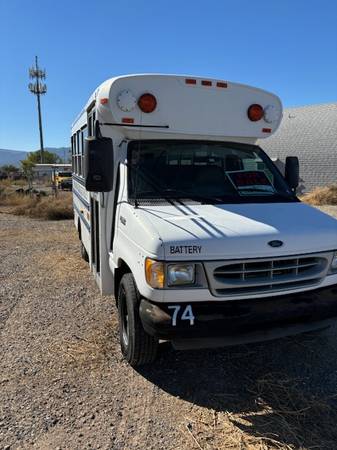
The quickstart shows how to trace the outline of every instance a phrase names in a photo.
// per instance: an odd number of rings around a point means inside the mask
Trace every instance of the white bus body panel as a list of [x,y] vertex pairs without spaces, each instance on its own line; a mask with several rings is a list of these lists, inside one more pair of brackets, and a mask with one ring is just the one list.
[[[141,295],[150,300],[159,302],[218,301],[208,289],[184,289],[164,290],[152,289],[145,281],[145,258],[178,261],[194,260],[205,261],[235,258],[253,258],[295,255],[319,251],[331,251],[337,248],[337,230],[335,221],[319,211],[299,203],[216,205],[189,205],[187,209],[170,206],[134,208],[127,200],[127,169],[125,165],[128,141],[134,139],[181,139],[229,141],[253,144],[259,139],[268,137],[276,131],[282,118],[282,106],[278,97],[262,90],[234,83],[227,82],[227,88],[217,87],[218,80],[197,77],[168,75],[131,75],[109,79],[97,88],[76,120],[72,129],[73,133],[85,124],[87,107],[95,102],[96,118],[102,124],[101,128],[102,136],[112,137],[115,157],[115,180],[119,169],[119,190],[117,206],[114,212],[115,189],[109,193],[91,194],[85,191],[83,184],[74,182],[75,225],[81,216],[81,195],[90,205],[90,197],[99,200],[101,271],[98,275],[91,263],[91,268],[103,295],[113,293],[113,275],[122,262],[126,263],[132,271]],[[125,89],[133,93],[135,100],[145,93],[152,93],[157,98],[157,107],[153,113],[148,114],[142,113],[137,105],[130,111],[122,111],[118,105],[118,97]],[[265,108],[271,105],[278,113],[273,123],[268,123],[263,119],[254,123],[247,118],[247,109],[252,104],[260,104]],[[244,298],[269,297],[313,289],[312,286],[282,292],[238,295],[220,299],[227,300]],[[180,253],[170,254],[170,246],[197,245],[203,247],[199,256]],[[83,241],[91,259],[91,228],[82,225]],[[286,245],[280,249],[269,248],[265,243],[274,239],[285,241]],[[337,275],[331,275],[324,278],[319,287],[337,283]],[[118,126],[125,118],[132,119],[134,127]],[[112,223],[114,215],[114,244],[111,250]],[[169,128],[143,128],[136,125],[165,126]],[[201,80],[210,80],[213,86],[202,86]],[[195,85],[186,84],[186,78],[196,79]],[[89,225],[92,219],[89,212]]]
[[[103,83],[97,93],[97,107],[103,122],[112,123],[122,123],[124,117],[134,119],[134,124],[159,126],[165,126],[169,128],[143,128],[123,126],[120,131],[127,139],[139,139],[140,129],[142,139],[172,138],[226,140],[228,141],[240,139],[241,142],[250,142],[270,136],[279,126],[282,116],[282,106],[279,98],[275,95],[259,89],[235,83],[227,82],[227,88],[220,88],[216,86],[217,80],[205,79],[211,81],[212,86],[203,86],[201,83],[204,78],[167,75],[136,75],[114,78]],[[123,112],[118,105],[118,97],[124,90],[129,90],[137,101],[143,93],[151,93],[157,98],[157,107],[151,114],[144,113],[136,106],[131,111]],[[247,111],[251,104],[260,104],[264,107],[273,106],[278,113],[277,119],[270,125],[264,119],[254,122],[248,120]],[[186,84],[185,80],[191,78],[196,80],[196,85]],[[107,103],[101,104],[101,99],[108,99]]]
[[[150,289],[145,280],[145,260],[146,256],[156,259],[175,262],[182,261],[206,261],[254,258],[271,258],[321,252],[331,252],[333,242],[337,247],[337,224],[335,219],[307,205],[300,203],[217,205],[189,205],[185,207],[179,204],[179,209],[171,205],[140,207],[135,210],[131,205],[123,202],[120,213],[127,223],[118,222],[119,232],[114,254],[110,262],[110,267],[116,267],[116,259],[121,258],[126,261],[132,261],[132,269],[141,295],[150,300],[158,302],[182,302],[211,301],[215,299],[208,289],[168,289],[164,290]],[[226,297],[221,300],[270,297],[298,292],[298,288],[277,291],[270,293],[253,293]],[[337,284],[337,273],[324,278],[316,288]],[[265,245],[270,240],[281,240],[287,244],[277,249]],[[189,254],[188,247],[196,244],[201,247],[199,254]],[[170,247],[182,247],[178,253],[172,253]],[[312,287],[301,287],[301,291],[313,289]]]

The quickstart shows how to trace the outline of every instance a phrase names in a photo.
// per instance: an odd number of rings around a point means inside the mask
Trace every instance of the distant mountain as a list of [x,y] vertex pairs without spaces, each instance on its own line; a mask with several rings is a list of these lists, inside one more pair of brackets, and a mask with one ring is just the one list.
[[22,160],[26,158],[27,152],[21,151],[8,150],[4,149],[0,149],[0,166],[7,164],[12,164],[19,167],[21,159]]
[[[0,149],[0,166],[7,164],[12,164],[16,166],[20,166],[20,161],[26,158],[29,152],[23,151],[19,151],[4,149]],[[44,150],[57,154],[63,161],[68,162],[70,155],[70,147],[64,147],[58,148],[48,147]]]

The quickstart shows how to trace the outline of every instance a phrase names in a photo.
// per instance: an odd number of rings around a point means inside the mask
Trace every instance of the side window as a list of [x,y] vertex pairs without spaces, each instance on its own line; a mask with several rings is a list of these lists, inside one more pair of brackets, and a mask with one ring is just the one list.
[[84,163],[84,153],[85,143],[85,139],[88,135],[88,130],[87,126],[85,126],[82,131],[82,143],[83,141],[82,150],[83,156],[82,165],[83,177],[84,175],[84,170],[85,172]]
[[73,155],[74,161],[74,173],[77,174],[77,145],[76,132],[73,136],[74,152],[74,157]]
[[84,175],[84,146],[85,142],[84,141],[85,137],[87,137],[88,133],[88,128],[86,124],[83,128],[72,135],[71,140],[72,165],[73,173],[83,177]]
[[88,117],[88,136],[92,136],[93,134],[93,129],[92,118],[92,114],[89,114]]
[[83,134],[82,129],[79,134],[80,146],[80,156],[79,154],[80,160],[80,175],[83,176]]
[[94,134],[94,127],[96,115],[94,105],[88,112],[87,120],[88,130],[88,136],[93,136]]
[[71,136],[71,160],[72,168],[72,172],[74,172],[74,143],[73,136]]
[[77,174],[80,175],[81,173],[81,146],[80,135],[80,131],[77,131]]

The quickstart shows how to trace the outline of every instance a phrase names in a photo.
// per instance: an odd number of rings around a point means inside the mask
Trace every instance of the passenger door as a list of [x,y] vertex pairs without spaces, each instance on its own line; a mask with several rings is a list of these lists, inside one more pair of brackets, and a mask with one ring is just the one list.
[[[100,274],[101,263],[100,258],[100,207],[98,199],[98,195],[91,194],[90,201],[90,208],[91,242],[91,263],[95,273]],[[87,111],[87,124],[88,136],[94,136],[95,120],[95,103],[91,104]]]
[[91,229],[91,256],[92,266],[97,274],[100,274],[100,225],[99,202],[93,197],[91,197],[90,202],[90,207]]

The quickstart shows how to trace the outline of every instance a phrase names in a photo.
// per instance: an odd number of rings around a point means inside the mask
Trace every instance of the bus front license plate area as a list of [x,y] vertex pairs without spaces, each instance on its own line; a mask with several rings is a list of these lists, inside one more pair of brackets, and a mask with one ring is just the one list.
[[195,322],[195,317],[193,313],[192,304],[187,304],[189,305],[169,305],[168,308],[169,311],[171,316],[171,326],[176,327],[180,322],[189,323],[190,326],[193,326]]

